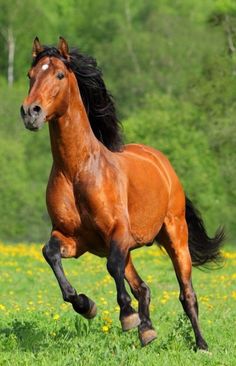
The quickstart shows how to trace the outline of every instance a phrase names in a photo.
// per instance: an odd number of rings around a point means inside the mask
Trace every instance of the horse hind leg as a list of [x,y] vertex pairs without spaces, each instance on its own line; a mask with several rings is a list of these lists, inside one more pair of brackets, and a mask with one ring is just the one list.
[[140,321],[139,328],[139,337],[142,345],[144,346],[154,340],[157,336],[156,332],[153,327],[151,321],[149,312],[150,296],[150,292],[149,288],[145,283],[139,276],[132,262],[130,253],[129,253],[125,269],[125,277],[135,298],[138,300],[139,314]]
[[195,335],[197,349],[207,350],[208,346],[201,333],[198,318],[198,304],[196,295],[193,288],[191,279],[192,263],[188,245],[188,234],[187,225],[184,217],[180,218],[173,215],[166,218],[160,233],[159,233],[157,240],[166,250],[172,261],[180,288],[180,294],[179,298],[185,312],[189,318]]

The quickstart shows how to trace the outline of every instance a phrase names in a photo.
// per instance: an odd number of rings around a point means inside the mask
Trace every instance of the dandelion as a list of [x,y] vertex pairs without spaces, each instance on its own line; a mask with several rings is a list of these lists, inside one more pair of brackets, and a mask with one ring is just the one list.
[[138,301],[135,299],[134,298],[132,302],[135,307],[139,306],[138,305]]
[[232,297],[232,298],[236,299],[236,291],[232,291],[231,295]]
[[105,334],[106,333],[109,331],[109,327],[106,325],[105,324],[102,328],[102,330]]
[[59,314],[55,314],[53,317],[54,320],[58,320],[60,318]]
[[234,252],[235,253],[229,252],[227,252],[223,251],[223,254],[225,258],[230,259],[235,259],[236,257],[236,253]]
[[159,301],[163,304],[165,304],[167,301],[167,299],[164,298]]
[[5,311],[6,309],[6,307],[2,304],[0,304],[0,310]]
[[107,305],[107,300],[106,302],[105,298],[101,297],[100,300],[102,305]]
[[69,307],[70,306],[66,303],[62,303],[60,307],[61,307],[62,310],[67,310]]
[[20,311],[20,306],[18,304],[14,304],[14,310],[16,311]]
[[153,282],[153,276],[152,275],[148,275],[147,278],[147,283],[150,284]]

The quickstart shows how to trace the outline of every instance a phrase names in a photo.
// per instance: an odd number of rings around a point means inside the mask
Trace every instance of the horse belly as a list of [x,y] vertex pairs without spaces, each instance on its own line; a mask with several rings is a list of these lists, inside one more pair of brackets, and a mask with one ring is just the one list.
[[138,243],[148,243],[153,241],[158,233],[162,226],[167,212],[168,204],[168,193],[164,190],[157,186],[157,190],[149,191],[150,192],[136,189],[131,196],[135,195],[129,201],[129,211],[131,231],[133,236]]
[[167,213],[170,195],[170,192],[168,183],[158,167],[152,162],[142,161],[137,161],[132,163],[132,169],[130,166],[130,171],[135,172],[129,179],[128,200],[128,206],[130,221],[130,225],[132,234],[137,243],[148,243],[153,241],[161,228]]

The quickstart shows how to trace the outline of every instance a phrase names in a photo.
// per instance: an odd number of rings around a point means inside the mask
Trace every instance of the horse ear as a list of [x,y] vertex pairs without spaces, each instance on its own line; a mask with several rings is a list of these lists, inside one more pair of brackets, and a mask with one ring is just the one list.
[[69,48],[67,42],[64,38],[60,36],[59,39],[58,49],[61,55],[68,60],[69,60]]
[[39,40],[38,37],[35,37],[33,45],[32,53],[32,57],[35,58],[36,58],[38,54],[44,50],[44,49]]

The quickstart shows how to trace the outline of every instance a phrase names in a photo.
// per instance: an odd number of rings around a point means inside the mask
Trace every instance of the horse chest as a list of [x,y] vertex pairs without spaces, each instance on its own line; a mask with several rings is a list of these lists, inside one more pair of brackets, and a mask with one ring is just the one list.
[[53,227],[69,236],[70,235],[74,235],[81,223],[80,216],[77,210],[73,194],[73,189],[71,185],[67,183],[67,182],[61,174],[56,174],[51,176],[48,184],[46,196],[47,207],[49,215],[51,219]]
[[77,238],[78,245],[86,246],[86,249],[92,253],[101,256],[106,255],[105,241],[103,235],[106,230],[100,223],[100,215],[103,211],[103,207],[99,207],[98,213],[94,215],[94,210],[88,197],[83,196],[83,199],[77,190],[76,194],[74,189],[65,185],[54,184],[56,182],[51,182],[47,190],[47,205],[49,214],[52,222],[53,228],[67,236]]

